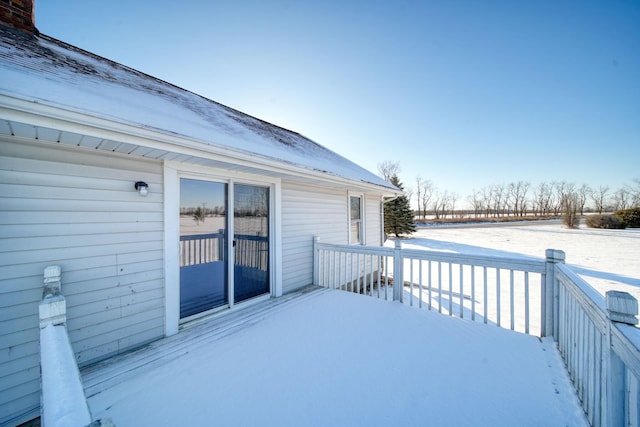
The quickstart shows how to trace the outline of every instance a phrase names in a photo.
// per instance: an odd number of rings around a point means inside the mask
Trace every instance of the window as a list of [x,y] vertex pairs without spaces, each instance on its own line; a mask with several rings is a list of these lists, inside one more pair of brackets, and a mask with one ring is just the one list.
[[362,198],[359,196],[349,196],[350,206],[350,244],[363,244],[363,233],[362,210]]

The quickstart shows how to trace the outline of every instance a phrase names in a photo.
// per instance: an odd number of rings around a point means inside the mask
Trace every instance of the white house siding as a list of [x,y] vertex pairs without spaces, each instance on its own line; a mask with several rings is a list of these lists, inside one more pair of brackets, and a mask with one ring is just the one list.
[[[313,258],[312,249],[314,236],[318,236],[323,243],[348,244],[349,238],[348,197],[350,193],[345,189],[334,189],[282,181],[282,200],[283,292],[286,293],[311,284],[313,280]],[[380,245],[380,196],[365,196],[365,222],[366,244],[371,245]]]
[[[45,265],[60,265],[62,269],[62,290],[67,302],[67,323],[73,348],[81,366],[162,336],[164,326],[162,172],[160,163],[94,153],[57,146],[0,139],[0,384],[0,425],[17,415],[28,412],[37,415],[39,400],[38,304],[42,296],[42,276]],[[151,193],[145,198],[134,191],[134,181],[147,181]]]
[[366,227],[365,231],[366,235],[366,245],[377,246],[382,245],[382,233],[381,229],[382,225],[381,210],[381,195],[365,195],[366,217]]

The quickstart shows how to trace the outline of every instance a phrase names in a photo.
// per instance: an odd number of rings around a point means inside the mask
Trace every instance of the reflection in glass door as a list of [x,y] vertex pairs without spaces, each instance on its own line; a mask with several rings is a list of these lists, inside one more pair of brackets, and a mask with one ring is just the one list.
[[226,241],[227,231],[227,185],[222,183],[181,178],[180,183],[180,318],[184,318],[221,306],[228,304]]
[[239,302],[269,292],[269,188],[249,185],[234,184],[234,253],[235,257],[234,274],[234,302]]

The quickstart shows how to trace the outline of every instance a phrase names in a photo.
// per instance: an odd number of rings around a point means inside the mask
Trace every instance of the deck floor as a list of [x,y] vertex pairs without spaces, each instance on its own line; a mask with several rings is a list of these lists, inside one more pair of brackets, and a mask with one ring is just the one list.
[[86,398],[90,397],[123,382],[168,363],[189,353],[200,346],[205,346],[222,338],[258,323],[267,316],[283,308],[292,300],[301,301],[315,293],[325,292],[329,290],[316,287],[308,287],[298,291],[279,298],[272,298],[248,304],[239,309],[227,312],[221,312],[207,319],[197,320],[182,328],[178,334],[155,341],[136,350],[122,354],[83,368],[81,372]]
[[198,324],[132,353],[120,356],[82,371],[85,388],[93,418],[110,418],[116,426],[232,425],[245,426],[459,425],[488,426],[588,426],[553,342],[486,325],[345,292],[316,289],[266,301]]

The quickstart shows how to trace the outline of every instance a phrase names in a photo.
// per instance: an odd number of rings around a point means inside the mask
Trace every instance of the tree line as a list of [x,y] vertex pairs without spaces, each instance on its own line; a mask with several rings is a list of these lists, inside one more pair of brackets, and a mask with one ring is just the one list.
[[[471,216],[475,218],[513,216],[559,216],[571,210],[582,216],[585,212],[611,212],[631,208],[640,207],[640,178],[636,178],[633,182],[616,189],[603,185],[594,188],[586,184],[578,185],[572,182],[562,181],[541,182],[535,185],[525,181],[516,181],[491,185],[475,190],[463,199],[459,194],[446,190],[439,190],[431,180],[418,176],[415,181],[415,188],[405,190],[406,197],[414,203],[416,218],[421,219],[432,217],[436,219],[459,216]],[[400,171],[399,163],[386,161],[378,164],[378,171],[383,178],[387,179],[392,176],[398,176]],[[466,200],[468,208],[464,209],[458,207]]]

